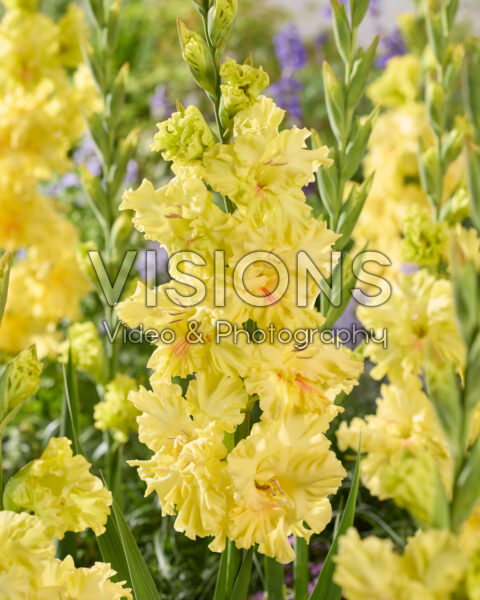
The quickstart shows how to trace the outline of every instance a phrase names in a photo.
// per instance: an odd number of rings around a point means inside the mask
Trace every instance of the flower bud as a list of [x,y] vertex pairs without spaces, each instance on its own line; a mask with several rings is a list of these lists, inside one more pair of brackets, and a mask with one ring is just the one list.
[[211,57],[207,47],[206,43],[199,33],[190,30],[178,17],[177,22],[179,35],[183,58],[187,64],[193,76],[199,85],[212,95],[216,95],[216,82]]
[[216,49],[224,42],[225,42],[231,30],[238,8],[238,0],[216,0],[209,12],[208,17],[208,31],[212,45],[213,44]]
[[215,144],[216,140],[214,135],[197,106],[190,106],[185,109],[180,105],[180,110],[172,114],[171,118],[158,124],[158,131],[154,138],[154,142],[150,148],[155,151],[163,151],[162,155],[165,160],[172,161],[181,166],[193,166],[201,164],[205,152]]
[[98,250],[97,245],[92,241],[86,241],[88,242],[78,243],[76,255],[77,263],[81,271],[94,283],[97,279],[96,274],[89,256],[90,251]]
[[239,65],[234,59],[227,57],[221,68],[220,72],[222,79],[221,89],[222,93],[221,105],[222,121],[227,127],[231,120],[236,114],[252,105],[257,99],[261,91],[269,85],[269,78],[267,73],[265,73],[261,67],[256,68],[248,64]]
[[402,248],[402,257],[404,261],[418,264],[421,267],[435,267],[439,265],[446,253],[446,248],[448,233],[447,226],[443,223],[436,222],[432,221],[425,211],[414,205],[408,212],[404,224]]
[[8,363],[0,379],[0,430],[2,430],[14,417],[25,401],[36,393],[39,386],[42,367],[41,362],[37,359],[36,346],[32,346],[19,354]]
[[445,96],[443,86],[431,77],[427,80],[427,90],[426,97],[428,114],[430,125],[437,136],[441,136],[443,132],[445,124]]

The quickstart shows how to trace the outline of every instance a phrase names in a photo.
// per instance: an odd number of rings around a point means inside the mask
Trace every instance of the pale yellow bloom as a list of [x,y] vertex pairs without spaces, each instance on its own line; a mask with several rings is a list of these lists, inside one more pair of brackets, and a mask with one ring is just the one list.
[[451,282],[444,279],[436,279],[425,271],[419,271],[410,275],[399,275],[394,284],[393,293],[389,300],[381,306],[375,307],[362,306],[358,308],[357,314],[363,325],[376,331],[377,339],[385,328],[388,333],[388,343],[386,348],[379,344],[370,344],[366,346],[365,353],[376,365],[371,372],[372,377],[379,380],[386,374],[394,383],[407,376],[420,374],[426,359],[433,360],[439,363],[454,363],[459,373],[463,373],[465,358],[465,347],[458,328],[456,320]]
[[363,367],[362,363],[353,359],[345,350],[340,350],[331,345],[316,342],[301,350],[291,345],[282,345],[261,344],[256,352],[256,357],[245,381],[247,391],[251,394],[258,394],[265,419],[274,419],[294,409],[323,414],[330,414],[332,419],[338,410],[333,405],[336,396],[341,392],[349,393],[357,382]]
[[4,509],[0,514],[0,539],[2,550],[0,557],[0,600],[34,600],[36,592],[39,588],[39,579],[50,561],[54,560],[55,548],[52,540],[41,521],[37,517],[22,513],[18,514]]
[[398,385],[382,385],[381,396],[377,401],[377,410],[375,415],[368,415],[363,419],[355,417],[348,427],[343,421],[337,433],[339,448],[344,452],[348,447],[357,452],[361,441],[361,449],[366,455],[361,464],[362,481],[372,494],[382,499],[392,498],[400,505],[407,508],[420,519],[427,523],[431,520],[435,506],[436,487],[440,478],[447,492],[451,493],[453,477],[453,462],[445,435],[437,419],[434,408],[427,396],[421,390],[420,380],[414,376]]
[[382,74],[368,87],[367,94],[374,104],[379,104],[390,107],[394,107],[414,101],[418,98],[420,90],[421,65],[418,57],[412,54],[407,54],[403,56],[395,56],[388,61],[386,68]]
[[[224,427],[231,431],[231,426],[242,421],[241,410],[247,394],[235,390],[233,382],[220,380],[217,390],[208,389],[213,384],[203,378],[190,394],[191,401],[182,398],[180,386],[172,384],[155,384],[153,393],[141,388],[139,392],[131,393],[130,399],[142,415],[138,418],[139,428],[139,439],[155,453],[148,461],[130,461],[130,465],[139,466],[139,475],[147,484],[146,494],[157,492],[162,508],[162,514],[177,514],[175,528],[191,538],[213,536],[212,549],[221,550],[225,542],[226,497],[225,490],[227,484],[225,459],[227,451],[223,443]],[[236,408],[227,405],[232,393],[236,403]],[[220,401],[225,393],[225,403]],[[240,393],[240,403],[236,399]]]
[[345,475],[344,468],[329,449],[329,443],[324,434],[328,424],[328,419],[300,413],[291,413],[284,418],[272,422],[255,424],[249,436],[237,445],[228,456],[228,472],[231,479],[232,504],[229,509],[228,536],[241,548],[248,548],[259,543],[259,551],[284,563],[292,561],[295,555],[288,539],[289,534],[309,539],[312,534],[321,532],[332,517],[328,495],[335,493]]
[[[293,128],[279,132],[272,127],[268,138],[262,132],[244,128],[241,134],[235,135],[233,143],[216,145],[204,155],[205,175],[207,181],[215,190],[228,197],[237,205],[242,215],[251,220],[256,228],[269,223],[280,238],[287,232],[296,230],[311,210],[306,203],[302,188],[314,179],[314,174],[321,165],[329,166],[328,151],[326,147],[308,151],[305,140],[311,135],[308,130]],[[235,122],[243,123],[251,118],[258,119],[258,109],[255,105],[237,114]]]
[[73,455],[70,447],[71,443],[67,438],[52,438],[40,458],[31,462],[16,475],[9,480],[5,490],[5,496],[10,506],[33,511],[43,522],[49,534],[62,539],[66,531],[80,532],[89,527],[100,536],[104,531],[112,500],[111,494],[103,485],[100,479],[90,473],[90,465],[82,455]]
[[334,580],[342,589],[346,600],[450,600],[464,578],[468,562],[467,557],[460,549],[457,538],[448,530],[432,530],[425,532],[419,532],[413,537],[409,538],[403,555],[395,554],[392,541],[369,537],[361,540],[356,530],[352,528],[340,538],[338,554],[335,559],[336,565]]
[[117,373],[114,379],[106,385],[104,399],[94,407],[94,415],[95,427],[103,431],[112,430],[115,439],[120,443],[127,443],[130,431],[137,431],[136,419],[139,414],[133,403],[128,400],[128,396],[129,392],[138,389],[138,384],[133,378],[121,373]]

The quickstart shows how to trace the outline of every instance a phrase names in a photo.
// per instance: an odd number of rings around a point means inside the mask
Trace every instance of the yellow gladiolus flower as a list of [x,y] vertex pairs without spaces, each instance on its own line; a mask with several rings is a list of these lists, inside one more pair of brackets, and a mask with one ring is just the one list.
[[136,228],[145,234],[146,239],[158,241],[171,253],[188,250],[213,254],[214,250],[221,247],[223,241],[233,226],[233,217],[226,214],[211,201],[212,196],[194,170],[194,168],[177,168],[177,176],[166,185],[156,191],[148,180],[144,180],[136,191],[129,190],[124,193],[120,210],[135,210],[133,221]]
[[301,350],[290,345],[281,347],[265,344],[258,347],[257,355],[245,381],[247,391],[251,394],[258,394],[265,419],[275,419],[286,413],[295,409],[322,414],[330,413],[332,419],[339,409],[333,406],[335,398],[342,391],[349,394],[363,369],[363,364],[349,356],[346,351],[337,349],[333,346],[316,342]]
[[73,455],[70,447],[71,443],[67,438],[52,438],[39,459],[34,460],[8,481],[5,491],[7,505],[33,511],[41,519],[50,535],[54,535],[58,539],[63,539],[66,531],[80,532],[89,527],[98,535],[103,534],[112,501],[111,493],[103,485],[100,479],[90,474],[90,465],[82,455]]
[[155,151],[162,151],[162,157],[166,160],[172,161],[180,166],[200,166],[205,152],[215,144],[216,140],[212,131],[204,119],[199,109],[192,105],[185,109],[181,108],[178,112],[173,113],[169,119],[157,125],[158,131],[150,148]]
[[324,432],[328,426],[328,419],[299,413],[291,413],[284,418],[272,422],[255,424],[248,438],[241,440],[228,456],[228,472],[231,479],[232,500],[228,515],[228,536],[241,548],[248,548],[259,543],[259,551],[284,563],[294,560],[295,554],[288,540],[289,534],[303,537],[308,540],[312,534],[322,531],[331,518],[331,507],[327,496],[335,493],[345,475],[343,467],[330,450]]
[[463,373],[465,358],[465,347],[456,322],[454,307],[452,285],[448,280],[441,279],[437,280],[423,270],[410,275],[400,275],[395,283],[392,296],[384,305],[377,307],[362,306],[357,310],[357,314],[363,325],[369,329],[388,329],[388,344],[387,349],[377,343],[366,346],[365,353],[375,364],[370,374],[376,379],[380,379],[385,375],[396,382],[407,376],[420,374],[426,357],[437,362],[454,363],[459,373]]
[[2,552],[0,556],[0,600],[6,600],[21,599],[34,600],[40,585],[39,579],[50,561],[53,561],[55,554],[54,544],[41,521],[37,517],[23,513],[17,514],[8,510],[0,511],[0,542],[2,546]]
[[425,532],[419,532],[413,537],[409,538],[403,555],[395,554],[392,541],[369,537],[361,540],[356,530],[352,528],[340,538],[338,554],[335,558],[336,566],[334,580],[342,589],[346,600],[410,600],[414,598],[424,600],[450,600],[453,592],[457,591],[465,575],[468,562],[466,555],[460,549],[457,538],[450,532],[445,530],[432,530]]
[[447,493],[451,493],[453,476],[453,462],[445,435],[437,419],[434,408],[427,396],[421,390],[421,384],[418,378],[412,377],[398,385],[382,385],[381,396],[377,401],[377,411],[375,415],[368,415],[364,419],[354,418],[348,427],[343,421],[337,433],[339,448],[344,452],[348,447],[357,452],[361,438],[361,451],[367,453],[361,464],[362,481],[372,494],[382,499],[392,498],[415,514],[420,515],[424,521],[428,522],[434,509],[435,489],[438,476],[440,476]]
[[256,68],[248,64],[239,65],[234,59],[227,57],[221,67],[220,72],[222,80],[221,89],[223,106],[225,110],[227,119],[231,119],[239,112],[246,109],[256,101],[261,91],[269,85],[269,79],[268,74],[263,71],[262,67]]
[[[312,211],[306,203],[302,188],[314,179],[314,174],[321,164],[328,166],[332,163],[328,158],[328,149],[324,147],[316,150],[308,150],[304,141],[311,135],[307,129],[300,130],[295,127],[278,133],[272,131],[273,135],[269,138],[253,130],[244,131],[241,135],[235,135],[233,143],[216,145],[204,155],[205,175],[206,180],[215,190],[228,197],[236,204],[244,217],[250,218],[256,227],[260,227],[264,224],[271,224],[279,237],[300,227],[304,219]],[[257,118],[258,111],[255,105],[237,114],[234,122],[249,122],[250,116]]]
[[94,415],[95,427],[101,431],[112,430],[115,439],[120,443],[127,443],[130,431],[137,431],[137,426],[136,419],[139,414],[134,405],[127,399],[130,392],[138,389],[138,384],[134,379],[124,374],[117,373],[114,379],[106,385],[104,399],[94,407]]
[[385,71],[368,87],[367,94],[374,104],[378,104],[390,107],[394,107],[415,101],[419,97],[420,87],[421,65],[418,57],[411,54],[407,54],[403,56],[395,56],[388,61]]
[[133,600],[129,589],[123,587],[126,582],[114,582],[110,580],[116,573],[108,564],[97,562],[90,568],[76,568],[72,556],[67,556],[63,561],[57,560],[49,564],[49,568],[43,576],[44,583],[46,596],[44,600],[62,600],[66,598],[70,600]]
[[[177,513],[175,528],[191,538],[209,536],[215,536],[211,546],[214,550],[221,550],[225,542],[225,527],[226,505],[225,488],[227,484],[225,459],[227,451],[223,443],[224,427],[229,431],[244,418],[240,413],[246,402],[246,395],[235,382],[221,380],[217,389],[213,389],[213,382],[202,377],[189,395],[190,401],[182,398],[180,386],[172,384],[154,384],[154,393],[141,388],[139,392],[131,393],[130,399],[142,415],[138,418],[139,428],[139,439],[155,453],[149,461],[129,461],[131,465],[139,467],[139,475],[147,484],[146,495],[154,491],[158,494],[164,515]],[[237,407],[227,405],[232,397]],[[220,400],[225,393],[223,404]]]

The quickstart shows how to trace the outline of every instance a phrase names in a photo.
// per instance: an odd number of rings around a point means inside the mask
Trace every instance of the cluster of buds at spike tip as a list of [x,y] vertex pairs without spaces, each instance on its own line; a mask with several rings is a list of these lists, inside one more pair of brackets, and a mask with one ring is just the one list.
[[26,400],[36,393],[39,386],[42,367],[41,363],[37,358],[36,348],[32,346],[19,354],[7,364],[0,378],[0,435],[7,425],[16,415]]
[[352,0],[350,4],[350,15],[348,15],[345,5],[336,0],[331,0],[334,36],[338,52],[341,56],[344,68],[344,78],[337,77],[328,63],[324,61],[323,70],[323,78],[328,119],[335,141],[330,157],[335,159],[333,166],[319,171],[317,180],[322,206],[321,212],[326,216],[329,228],[343,234],[342,240],[345,245],[349,243],[350,235],[359,217],[371,184],[366,185],[355,201],[345,201],[345,186],[358,170],[367,147],[367,143],[379,111],[375,111],[366,119],[361,119],[355,113],[365,91],[369,74],[374,63],[379,39],[375,38],[366,50],[356,47],[357,29],[365,16],[369,3],[363,0]]
[[181,19],[177,18],[178,31],[181,47],[182,55],[194,78],[199,85],[208,93],[212,96],[216,96],[217,92],[216,87],[216,76],[211,54],[207,46],[206,42],[199,33],[189,29]]
[[428,75],[425,94],[425,99],[430,126],[434,134],[436,142],[431,148],[420,147],[419,164],[422,186],[435,211],[436,218],[442,218],[441,208],[445,201],[443,180],[449,166],[457,157],[459,153],[457,140],[459,134],[454,130],[449,132],[448,109],[451,97],[457,87],[465,53],[463,44],[451,44],[451,33],[458,8],[458,0],[429,0],[425,5],[425,24],[428,43],[432,51],[434,59]]

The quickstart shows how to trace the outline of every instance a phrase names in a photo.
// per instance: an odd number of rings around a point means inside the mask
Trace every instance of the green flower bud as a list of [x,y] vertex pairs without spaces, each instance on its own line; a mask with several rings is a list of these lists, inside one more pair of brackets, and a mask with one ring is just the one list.
[[459,223],[470,216],[470,212],[469,195],[465,188],[459,188],[452,197],[451,196],[443,206],[440,212],[440,220],[452,225]]
[[404,222],[404,237],[402,245],[402,257],[404,261],[415,263],[422,267],[435,267],[439,265],[445,255],[448,236],[448,230],[445,223],[433,222],[427,214],[418,207],[414,206],[408,212],[407,217]]
[[88,241],[86,242],[78,244],[77,249],[76,255],[77,263],[81,271],[94,283],[97,279],[96,274],[91,261],[89,257],[89,252],[94,250],[98,250],[97,245],[92,241]]
[[199,85],[212,95],[216,95],[216,82],[211,57],[207,47],[206,43],[199,33],[190,30],[178,17],[177,22],[179,35],[183,58],[187,64],[193,76]]
[[419,167],[422,186],[426,193],[429,200],[434,207],[438,206],[441,201],[440,185],[442,176],[440,171],[439,158],[435,148],[431,147],[426,149],[422,148],[423,144],[420,144],[421,150],[419,160]]
[[185,109],[179,105],[180,110],[172,114],[171,118],[157,125],[158,131],[154,138],[154,142],[150,148],[155,151],[163,151],[162,155],[165,160],[172,161],[182,166],[190,166],[201,165],[204,153],[216,143],[215,137],[200,111],[196,106],[190,106]]
[[424,24],[417,16],[415,13],[407,12],[397,16],[396,20],[401,33],[408,49],[416,54],[421,54],[427,42]]
[[269,79],[268,74],[263,71],[262,67],[256,68],[247,63],[240,65],[234,59],[227,57],[221,68],[220,72],[222,79],[221,92],[222,90],[222,104],[221,108],[222,116],[222,121],[226,126],[236,114],[252,105],[257,99],[261,91],[269,85]]
[[68,329],[68,335],[67,340],[61,345],[59,360],[67,363],[69,350],[70,351],[71,359],[77,369],[89,373],[95,381],[100,381],[103,375],[105,364],[105,358],[103,345],[98,333],[97,328],[93,322],[88,321],[81,323],[74,323]]
[[465,49],[463,44],[455,44],[457,45],[452,45],[448,48],[447,55],[444,79],[444,85],[446,90],[451,93],[453,92],[459,83],[459,79],[465,55]]
[[10,361],[6,366],[0,379],[0,432],[12,420],[26,400],[36,393],[40,382],[40,376],[42,369],[42,363],[38,360],[35,345],[23,351]]
[[121,213],[117,218],[114,223],[112,229],[112,245],[118,249],[122,247],[130,238],[132,231],[133,227],[131,215],[128,211]]
[[441,136],[445,126],[445,96],[443,88],[440,84],[431,77],[427,80],[427,92],[426,97],[428,114],[430,125],[437,136]]
[[225,42],[231,30],[238,8],[238,0],[216,0],[209,12],[208,17],[208,31],[211,42],[215,48],[218,48],[221,44]]

